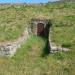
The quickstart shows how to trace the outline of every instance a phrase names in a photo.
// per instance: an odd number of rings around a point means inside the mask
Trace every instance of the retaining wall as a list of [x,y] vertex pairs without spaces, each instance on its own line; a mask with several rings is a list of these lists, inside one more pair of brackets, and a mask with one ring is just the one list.
[[59,46],[53,42],[52,41],[51,36],[52,38],[52,31],[50,27],[49,38],[49,43],[50,53],[55,53],[61,51],[62,51],[66,52],[70,50],[70,49],[62,47],[62,45],[59,45]]
[[30,35],[29,36],[29,31],[27,27],[21,37],[16,40],[13,41],[3,42],[0,43],[0,56],[10,56],[10,57],[14,55],[15,54],[17,49],[20,48],[21,45],[25,42],[26,42]]

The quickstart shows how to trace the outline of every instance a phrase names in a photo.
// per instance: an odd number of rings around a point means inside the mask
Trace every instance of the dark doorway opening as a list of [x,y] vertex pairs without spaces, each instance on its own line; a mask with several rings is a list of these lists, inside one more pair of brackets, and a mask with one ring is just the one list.
[[44,24],[42,23],[38,23],[37,26],[37,35],[40,36],[44,36]]

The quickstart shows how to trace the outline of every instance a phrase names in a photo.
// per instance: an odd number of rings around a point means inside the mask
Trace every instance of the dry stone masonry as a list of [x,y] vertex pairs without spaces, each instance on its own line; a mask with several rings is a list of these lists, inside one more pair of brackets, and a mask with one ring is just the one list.
[[31,22],[31,28],[32,34],[38,36],[43,36],[41,35],[45,36],[47,33],[46,34],[47,30],[47,25],[49,24],[50,20],[48,19],[32,19]]
[[14,55],[15,54],[17,49],[20,48],[21,45],[25,42],[26,42],[29,37],[28,30],[27,28],[26,28],[23,34],[23,36],[22,36],[15,41],[15,40],[11,42],[9,41],[10,42],[6,42],[0,43],[0,56],[10,56],[10,57]]
[[62,45],[58,45],[51,41],[53,40],[51,39],[52,33],[52,29],[50,27],[49,36],[49,41],[50,53],[55,53],[61,51],[62,51],[66,52],[70,50],[70,49],[62,47]]

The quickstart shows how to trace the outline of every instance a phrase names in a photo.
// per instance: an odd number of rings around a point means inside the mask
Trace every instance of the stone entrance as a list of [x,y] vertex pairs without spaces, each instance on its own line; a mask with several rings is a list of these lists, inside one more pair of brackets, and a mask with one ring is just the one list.
[[32,34],[38,36],[45,36],[47,34],[49,34],[45,32],[49,31],[47,28],[50,22],[50,20],[48,19],[32,19],[31,23],[32,21],[31,26]]
[[[52,24],[51,25],[51,20],[47,19],[32,19],[31,23],[32,21],[31,26],[32,34],[38,36],[40,36],[44,41],[45,39],[45,47],[43,49],[42,57],[47,56],[50,52],[49,39],[49,34],[50,28]],[[39,40],[39,42],[40,42],[40,41]]]

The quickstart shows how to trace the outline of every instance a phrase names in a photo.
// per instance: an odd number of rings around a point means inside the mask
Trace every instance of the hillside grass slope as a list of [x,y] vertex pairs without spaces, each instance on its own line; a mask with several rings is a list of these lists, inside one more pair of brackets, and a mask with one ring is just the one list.
[[[46,55],[44,52],[44,50],[47,51],[46,44],[46,39],[44,39],[40,37],[33,36],[29,39],[25,45],[24,43],[20,49],[19,48],[15,56],[11,58],[1,57],[0,58],[0,75],[74,75],[75,73],[75,33],[75,3],[62,3],[60,4],[56,3],[49,4],[51,3],[49,3],[45,5],[4,5],[0,6],[0,40],[1,42],[16,39],[21,36],[22,33],[27,25],[31,25],[28,23],[30,22],[32,18],[44,18],[51,19],[52,25],[52,41],[59,45],[60,44],[61,46],[61,44],[68,48],[70,48],[70,51],[65,53],[66,52],[59,52],[55,54],[52,54]],[[44,55],[44,56],[41,55],[44,53]]]

